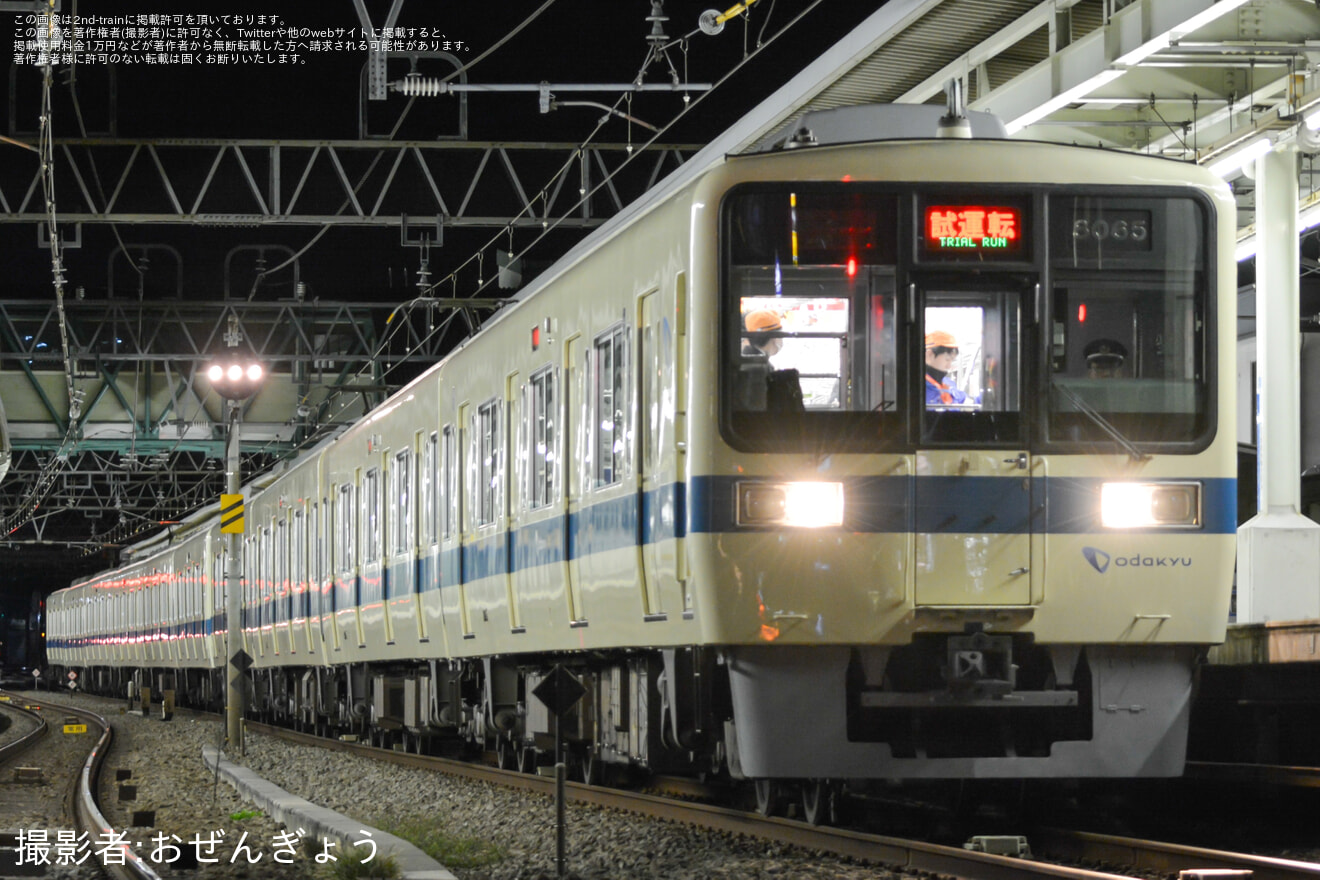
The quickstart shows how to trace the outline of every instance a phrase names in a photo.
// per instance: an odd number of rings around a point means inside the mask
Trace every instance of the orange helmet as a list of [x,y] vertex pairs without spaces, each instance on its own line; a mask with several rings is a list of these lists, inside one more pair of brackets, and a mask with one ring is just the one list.
[[756,310],[747,314],[745,318],[745,325],[748,332],[758,332],[777,331],[783,328],[780,319],[774,312],[767,310]]
[[954,349],[958,348],[958,343],[953,335],[944,331],[933,331],[926,334],[925,339],[925,348],[930,349],[936,347],[942,347]]

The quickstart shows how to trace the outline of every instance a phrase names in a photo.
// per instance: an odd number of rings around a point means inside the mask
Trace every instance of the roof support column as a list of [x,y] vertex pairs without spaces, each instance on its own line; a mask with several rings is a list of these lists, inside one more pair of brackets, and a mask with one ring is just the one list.
[[1237,619],[1240,623],[1320,618],[1320,526],[1300,514],[1300,334],[1297,151],[1291,144],[1273,150],[1257,160],[1257,323],[1258,501],[1258,514],[1238,529]]

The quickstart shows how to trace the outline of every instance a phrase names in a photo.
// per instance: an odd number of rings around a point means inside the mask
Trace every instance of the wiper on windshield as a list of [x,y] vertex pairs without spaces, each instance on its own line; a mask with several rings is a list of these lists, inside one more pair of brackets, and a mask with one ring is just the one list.
[[1140,451],[1133,442],[1125,436],[1086,401],[1065,385],[1056,383],[1051,386],[1058,391],[1081,412],[1089,418],[1124,449],[1134,461],[1139,462],[1149,460],[1151,456]]

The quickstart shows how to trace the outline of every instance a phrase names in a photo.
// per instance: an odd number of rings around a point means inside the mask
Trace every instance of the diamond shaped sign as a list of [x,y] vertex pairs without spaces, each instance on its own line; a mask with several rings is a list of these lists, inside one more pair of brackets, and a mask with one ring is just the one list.
[[253,664],[253,658],[244,650],[240,648],[231,659],[231,663],[241,672],[246,672]]
[[576,677],[560,665],[556,665],[551,672],[532,692],[555,716],[561,716],[571,709],[586,693],[586,689]]

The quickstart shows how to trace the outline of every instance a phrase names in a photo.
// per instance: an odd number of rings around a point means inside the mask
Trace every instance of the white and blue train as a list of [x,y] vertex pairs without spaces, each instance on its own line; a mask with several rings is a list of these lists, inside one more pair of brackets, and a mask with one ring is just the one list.
[[[914,137],[872,115],[886,139],[840,144],[798,136],[800,146],[724,158],[591,236],[457,350],[340,435],[248,488],[242,628],[255,716],[427,750],[468,742],[526,767],[548,751],[557,731],[584,777],[607,765],[729,774],[758,781],[764,804],[781,781],[801,788],[810,816],[838,782],[870,779],[1166,776],[1181,773],[1197,662],[1223,636],[1230,604],[1235,523],[1234,344],[1234,203],[1222,180],[1194,165],[1084,148],[997,139]],[[51,597],[48,659],[96,688],[148,682],[203,704],[222,700],[224,552],[215,515],[203,515],[120,566]],[[531,694],[557,664],[573,672],[588,694],[558,719]],[[904,108],[903,125],[921,119],[933,135],[938,109]]]

